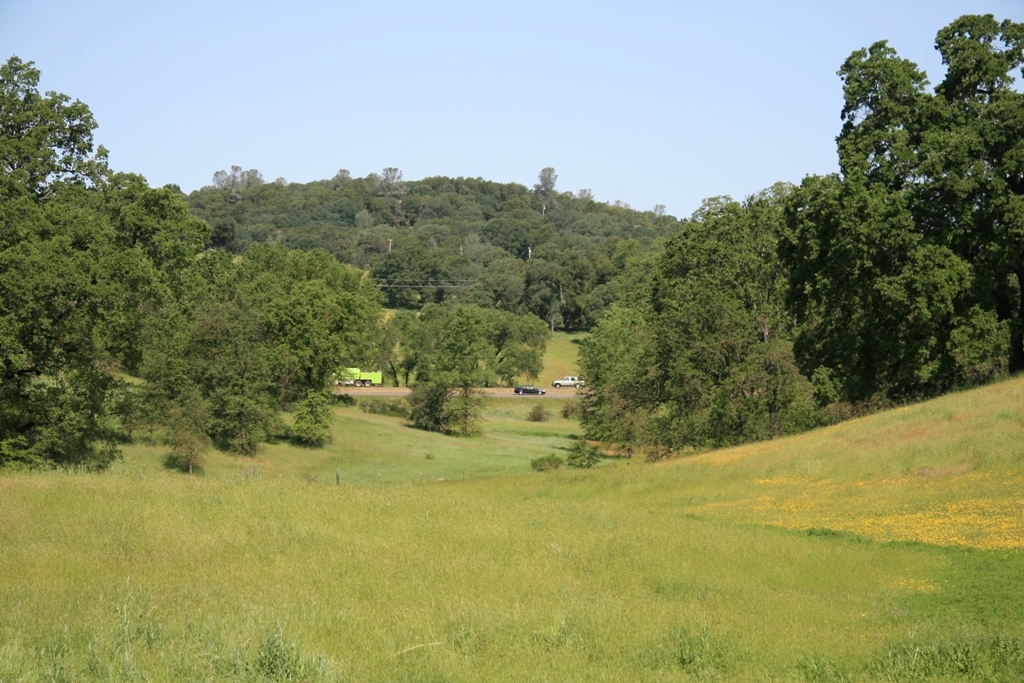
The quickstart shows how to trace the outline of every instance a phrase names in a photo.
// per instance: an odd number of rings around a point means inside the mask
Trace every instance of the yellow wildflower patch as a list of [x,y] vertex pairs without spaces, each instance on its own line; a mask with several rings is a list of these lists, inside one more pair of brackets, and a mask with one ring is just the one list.
[[910,473],[886,479],[866,479],[851,481],[814,480],[796,476],[756,479],[757,491],[737,499],[698,506],[692,512],[719,514],[792,529],[827,528],[849,532],[878,540],[918,541],[942,546],[966,546],[987,549],[1024,550],[1024,477],[1010,473],[972,472],[957,473],[950,469],[937,476],[931,471]]

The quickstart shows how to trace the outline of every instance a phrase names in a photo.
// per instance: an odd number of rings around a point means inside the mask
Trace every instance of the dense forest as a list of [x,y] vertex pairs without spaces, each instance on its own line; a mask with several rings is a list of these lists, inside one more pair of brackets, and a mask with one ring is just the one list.
[[629,259],[656,247],[686,224],[664,213],[662,205],[641,213],[622,203],[595,202],[589,191],[558,192],[556,170],[543,168],[533,189],[514,183],[501,184],[480,179],[436,177],[404,182],[401,171],[392,167],[364,178],[353,178],[343,169],[333,179],[300,184],[278,180],[268,184],[257,169],[243,170],[238,166],[214,174],[213,183],[188,196],[192,212],[212,225],[210,246],[241,254],[253,243],[277,243],[293,249],[323,249],[344,263],[367,270],[383,292],[387,307],[417,310],[427,303],[460,302],[519,314],[532,313],[556,329],[575,331],[590,329],[622,287],[619,280]]
[[[840,68],[845,98],[838,144],[840,173],[776,185],[741,201],[712,197],[688,220],[594,200],[589,191],[559,192],[555,169],[543,168],[534,187],[476,179],[436,177],[407,182],[395,167],[358,179],[341,170],[332,179],[297,185],[237,167],[215,173],[212,184],[187,196],[175,186],[152,189],[142,177],[109,169],[106,151],[92,141],[96,124],[87,106],[60,93],[39,93],[37,69],[13,56],[0,73],[0,466],[104,466],[139,426],[166,428],[182,468],[191,468],[209,445],[249,454],[268,438],[290,438],[315,447],[328,437],[330,372],[345,364],[381,367],[394,385],[414,385],[410,420],[416,427],[471,435],[476,411],[474,388],[537,375],[548,332],[591,330],[580,355],[588,385],[580,407],[586,435],[655,457],[787,434],[884,406],[996,379],[1024,368],[1024,98],[1014,74],[1024,63],[1024,25],[987,16],[962,16],[936,36],[947,74],[932,91],[919,67],[901,58],[883,41],[853,53]],[[280,411],[295,411],[294,426],[284,427]]]

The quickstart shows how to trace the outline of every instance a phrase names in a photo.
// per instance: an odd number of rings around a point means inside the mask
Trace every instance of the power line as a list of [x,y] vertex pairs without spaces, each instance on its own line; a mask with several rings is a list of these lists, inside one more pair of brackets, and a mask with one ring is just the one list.
[[428,288],[437,289],[461,288],[470,287],[476,284],[476,279],[465,279],[457,278],[435,279],[397,278],[377,278],[373,280],[377,286],[383,288],[411,288],[424,289]]

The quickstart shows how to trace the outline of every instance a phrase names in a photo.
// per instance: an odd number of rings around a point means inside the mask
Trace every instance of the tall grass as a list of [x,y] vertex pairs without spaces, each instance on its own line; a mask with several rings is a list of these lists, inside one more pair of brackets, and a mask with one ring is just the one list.
[[[321,451],[274,443],[249,460],[211,454],[205,474],[193,477],[164,469],[159,444],[132,446],[124,462],[105,474],[13,474],[0,477],[0,682],[41,680],[636,681],[718,680],[729,681],[1023,680],[1024,555],[1018,551],[977,549],[970,543],[885,542],[886,533],[848,531],[828,520],[848,506],[851,519],[868,520],[879,502],[923,512],[937,500],[1021,500],[997,481],[1020,474],[1021,382],[1012,382],[789,439],[654,465],[612,459],[593,470],[530,472],[530,459],[568,447],[575,424],[556,416],[541,424],[526,422],[527,401],[492,401],[482,437],[455,440],[409,429],[397,418],[338,408],[332,446]],[[949,517],[950,526],[970,524],[965,518]]]

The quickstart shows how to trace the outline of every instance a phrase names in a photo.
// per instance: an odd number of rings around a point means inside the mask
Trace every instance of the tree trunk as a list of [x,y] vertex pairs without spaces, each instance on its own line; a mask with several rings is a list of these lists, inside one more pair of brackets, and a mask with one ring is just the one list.
[[1011,374],[1024,371],[1024,269],[1020,269],[1015,272],[1018,283],[1019,293],[1018,308],[1011,334],[1011,346],[1009,360],[1009,370]]

